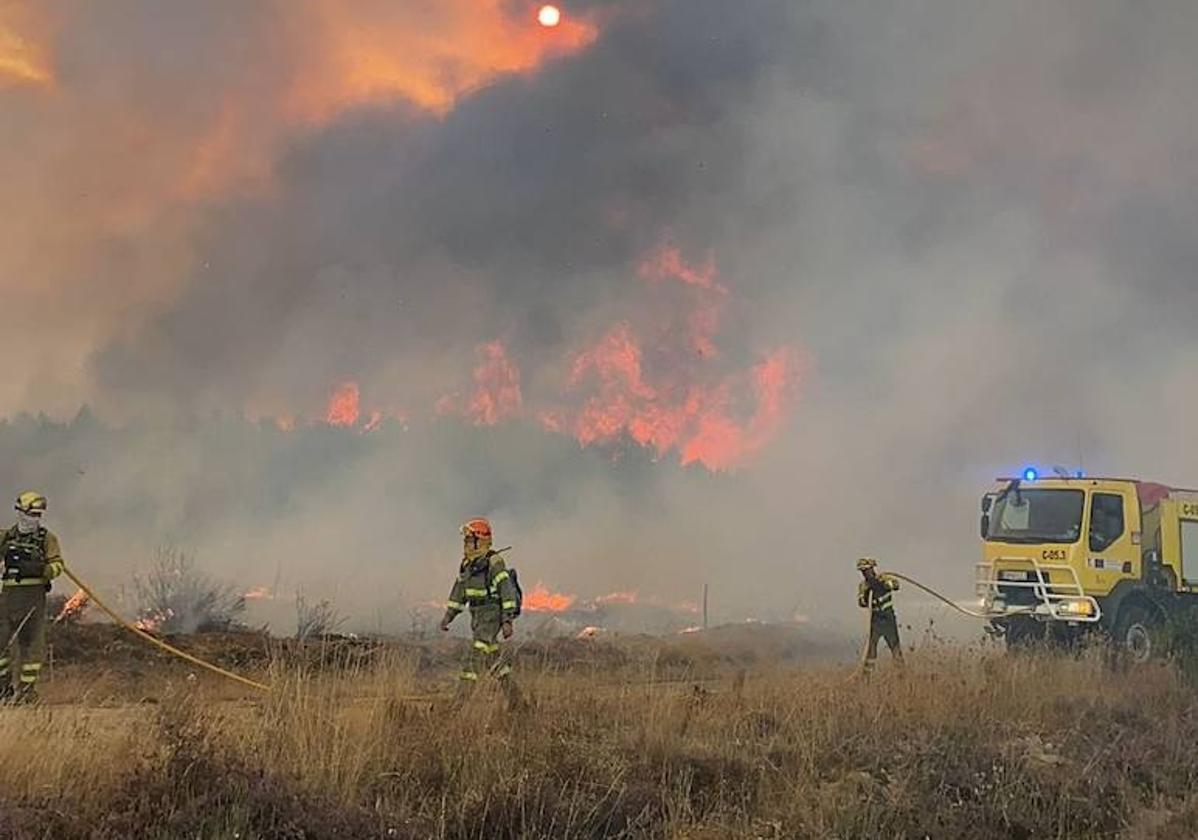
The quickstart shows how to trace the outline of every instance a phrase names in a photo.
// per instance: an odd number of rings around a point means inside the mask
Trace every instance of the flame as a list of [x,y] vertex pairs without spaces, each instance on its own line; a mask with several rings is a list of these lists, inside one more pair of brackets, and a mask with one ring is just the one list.
[[[659,333],[646,343],[629,318],[612,324],[593,345],[583,347],[566,360],[562,395],[554,401],[538,400],[526,410],[521,371],[500,339],[477,345],[472,390],[446,393],[431,407],[436,416],[461,416],[477,426],[490,426],[522,416],[535,418],[544,430],[572,437],[583,447],[628,441],[653,450],[659,458],[673,452],[682,465],[698,464],[714,472],[734,469],[765,447],[779,433],[801,377],[796,354],[788,347],[775,348],[748,367],[737,370],[721,359],[716,341],[729,291],[718,282],[718,268],[710,253],[701,263],[691,262],[668,240],[636,265],[637,275],[656,286],[669,281],[671,290],[661,302],[669,313],[664,320],[651,313],[643,319]],[[399,418],[406,428],[406,412],[364,407],[359,383],[351,380],[336,386],[328,402],[322,422],[330,426],[351,427],[363,434],[378,428],[389,415]],[[294,419],[275,420],[280,429],[294,428]]]
[[530,612],[563,612],[570,609],[576,601],[576,596],[551,592],[539,581],[530,591],[523,594],[523,609]]
[[688,264],[678,247],[668,239],[660,244],[656,250],[642,260],[637,270],[638,275],[644,279],[659,282],[671,279],[703,289],[724,292],[727,291],[715,281],[718,275],[714,254],[709,252],[703,264],[699,266]]
[[[611,441],[626,433],[638,444],[654,448],[660,455],[677,448],[682,464],[699,463],[715,471],[732,468],[763,447],[781,426],[784,404],[795,376],[789,350],[776,350],[750,370],[748,385],[757,404],[747,425],[740,425],[732,415],[733,389],[745,387],[741,377],[732,377],[712,387],[694,383],[682,391],[668,387],[660,390],[645,382],[641,349],[627,324],[616,325],[593,349],[580,353],[573,366],[570,383],[575,390],[589,383],[595,392],[575,417],[570,427],[575,438],[584,446]],[[560,417],[554,417],[551,428],[561,426]]]
[[330,426],[349,427],[356,425],[360,416],[360,388],[357,383],[352,381],[341,384],[334,392],[330,399],[326,413],[326,421]]
[[624,604],[635,604],[638,599],[638,593],[634,591],[629,591],[625,592],[615,592],[595,598],[593,602],[597,605]]
[[577,639],[591,639],[601,634],[607,632],[605,628],[594,626],[587,626],[577,633],[575,637]]
[[86,608],[90,601],[90,597],[84,590],[78,590],[66,602],[54,620],[55,624],[75,618]]
[[685,341],[694,356],[686,358],[671,347],[673,333],[670,327],[653,346],[653,376],[641,341],[628,320],[612,326],[593,347],[580,351],[571,364],[566,391],[576,394],[589,394],[579,409],[540,413],[543,428],[553,431],[566,430],[583,446],[614,441],[624,436],[662,456],[674,450],[683,464],[698,463],[714,471],[733,469],[763,447],[778,431],[798,377],[790,350],[776,349],[747,371],[714,376],[705,364],[719,355],[716,339],[728,290],[717,281],[718,269],[711,253],[700,263],[689,262],[668,238],[638,264],[637,275],[657,285],[670,280],[692,290],[689,310],[685,313]]
[[516,415],[521,408],[522,400],[519,369],[509,359],[504,344],[498,340],[478,347],[480,361],[473,373],[475,388],[468,410],[469,415],[476,425],[494,425],[500,421]]
[[168,608],[163,610],[146,614],[140,617],[134,622],[134,626],[145,633],[158,634],[164,625],[174,617],[174,611]]
[[246,601],[267,600],[274,598],[267,587],[259,586],[246,591],[242,596]]

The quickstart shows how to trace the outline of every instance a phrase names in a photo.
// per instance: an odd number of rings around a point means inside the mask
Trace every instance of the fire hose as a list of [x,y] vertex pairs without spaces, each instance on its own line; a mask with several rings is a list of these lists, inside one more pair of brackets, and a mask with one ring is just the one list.
[[933,589],[906,575],[895,572],[887,572],[892,576],[908,583],[912,585],[935,598],[958,612],[970,617],[984,619],[991,618],[986,613],[976,612],[961,606],[957,603]]
[[247,678],[200,659],[161,640],[130,623],[98,597],[91,588],[68,568],[64,567],[63,573],[72,581],[106,614],[115,622],[130,632],[166,652],[192,664],[239,683],[263,691],[270,691],[270,686]]
[[[891,571],[888,575],[906,582],[929,595],[956,611],[966,616],[985,620],[995,617],[987,613],[970,610],[960,605],[934,589],[904,574]],[[1004,615],[1016,615],[1035,611],[1034,606],[1008,610]],[[867,637],[869,633],[869,626],[868,622],[872,620],[872,611],[871,607],[873,594],[871,589],[868,597],[867,606]],[[865,661],[866,647],[862,647],[861,662]]]
[[[242,676],[196,657],[169,644],[129,622],[97,596],[95,592],[69,568],[64,568],[63,573],[83,591],[88,597],[93,602],[116,623],[135,635],[164,651],[187,662],[244,685],[262,691],[270,691],[270,686]],[[912,585],[958,612],[970,617],[984,619],[991,618],[988,614],[967,609],[935,590],[906,575],[896,572],[889,572],[890,575]],[[1012,612],[1027,612],[1031,608]],[[524,644],[517,644],[518,649]]]

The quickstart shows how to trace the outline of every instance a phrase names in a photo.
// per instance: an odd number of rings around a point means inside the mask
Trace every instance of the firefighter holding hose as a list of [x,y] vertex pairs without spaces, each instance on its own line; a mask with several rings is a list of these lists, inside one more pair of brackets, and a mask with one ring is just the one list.
[[870,610],[870,624],[869,637],[862,663],[863,674],[870,675],[876,663],[879,640],[885,640],[896,664],[902,667],[903,659],[897,621],[893,601],[893,593],[900,588],[899,580],[894,576],[878,571],[878,561],[871,557],[863,557],[857,561],[857,567],[863,578],[858,587],[858,606]]
[[499,636],[509,640],[513,633],[513,621],[520,611],[520,599],[517,583],[506,567],[501,552],[494,551],[491,525],[486,519],[479,518],[468,521],[461,529],[463,540],[463,556],[446,605],[446,612],[440,626],[443,631],[448,631],[451,623],[467,607],[471,615],[472,644],[459,675],[460,697],[468,695],[481,677],[489,673],[496,677],[513,707],[522,706],[522,699],[512,677],[512,666],[501,654]]
[[[0,559],[3,563],[0,591],[0,644],[6,645],[0,652],[0,700],[30,703],[37,700],[35,688],[43,665],[45,653],[47,595],[54,579],[62,573],[64,565],[57,537],[43,526],[42,520],[47,508],[46,498],[38,492],[24,492],[16,499],[16,524],[0,535]],[[12,664],[15,658],[20,664],[19,688],[12,685]]]

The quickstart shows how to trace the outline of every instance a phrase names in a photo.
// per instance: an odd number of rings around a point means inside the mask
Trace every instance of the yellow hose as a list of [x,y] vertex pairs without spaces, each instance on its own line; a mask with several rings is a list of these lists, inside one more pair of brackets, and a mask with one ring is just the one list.
[[[907,582],[944,603],[953,609],[967,616],[983,619],[989,619],[997,616],[979,612],[975,612],[962,607],[950,599],[931,588],[908,576],[893,571],[886,574]],[[1033,606],[1019,609],[1006,611],[1003,615],[1010,615],[1034,611]]]
[[129,631],[165,651],[190,663],[247,686],[263,691],[270,691],[270,686],[244,677],[198,658],[168,644],[130,623],[108,606],[78,577],[68,568],[64,568],[63,573],[72,581],[105,613],[114,621]]

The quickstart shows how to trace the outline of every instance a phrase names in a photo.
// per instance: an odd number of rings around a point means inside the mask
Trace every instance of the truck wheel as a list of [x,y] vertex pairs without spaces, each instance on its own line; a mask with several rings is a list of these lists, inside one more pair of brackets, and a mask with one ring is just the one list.
[[1124,607],[1120,612],[1115,625],[1114,640],[1119,650],[1130,662],[1139,664],[1149,661],[1153,656],[1159,654],[1158,617],[1150,610],[1135,603]]

